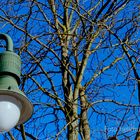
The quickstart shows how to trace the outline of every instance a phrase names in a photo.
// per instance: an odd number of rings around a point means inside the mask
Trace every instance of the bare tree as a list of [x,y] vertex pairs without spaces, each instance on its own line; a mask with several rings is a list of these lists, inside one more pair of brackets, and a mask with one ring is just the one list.
[[136,135],[139,124],[140,78],[139,74],[140,54],[140,41],[139,34],[140,22],[139,2],[132,0],[55,0],[18,0],[2,0],[0,3],[0,28],[1,32],[8,33],[14,41],[15,51],[21,56],[22,62],[22,77],[20,87],[32,101],[34,106],[34,113],[32,118],[24,125],[18,126],[10,132],[3,134],[3,137],[8,138],[13,140],[22,138],[23,140],[30,139],[61,139],[76,140],[81,139],[86,140],[95,139],[108,139],[109,137],[121,139],[133,139]]

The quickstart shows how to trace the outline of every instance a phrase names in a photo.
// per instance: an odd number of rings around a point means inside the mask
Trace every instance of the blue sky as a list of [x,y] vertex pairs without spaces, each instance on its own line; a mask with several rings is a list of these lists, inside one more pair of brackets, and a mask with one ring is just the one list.
[[[131,101],[131,104],[138,104],[138,94],[137,83],[134,77],[134,75],[129,62],[126,56],[124,56],[124,59],[120,61],[93,81],[94,82],[87,88],[86,93],[89,102],[96,102],[96,101],[108,99],[127,104]],[[135,129],[126,135],[135,134],[138,124],[139,108],[129,108],[126,114],[127,107],[114,104],[115,103],[106,102],[104,103],[99,103],[94,105],[92,109],[90,107],[88,116],[91,129],[91,138],[97,140],[103,140],[107,137],[115,134],[119,125],[125,113],[125,121],[121,125],[119,133],[120,134],[119,139],[124,138],[121,134],[126,132],[132,129]],[[58,107],[55,101],[50,98],[45,94],[39,90],[35,83],[30,79],[25,82],[23,90],[34,104],[36,104],[40,102],[44,104],[35,106],[34,110],[34,114],[32,118],[26,124],[26,131],[34,135],[43,139],[47,137],[53,140],[55,135],[57,131],[60,131],[65,124],[65,117],[61,111],[54,111],[52,108],[48,107],[51,103],[54,107]],[[103,68],[107,66],[117,58],[123,56],[123,52],[121,46],[116,38],[112,35],[109,36],[109,33],[102,30],[100,35],[93,43],[91,48],[93,51],[102,39],[101,45],[95,53],[90,56],[85,72],[84,79],[83,77],[82,85],[89,81],[92,76],[97,72],[97,73]],[[57,92],[60,98],[64,99],[62,87],[61,88],[62,77],[59,73],[60,69],[59,65],[60,63],[58,59],[47,48],[43,48],[40,44],[35,41],[31,41],[30,45],[28,47],[28,51],[32,53],[39,61],[42,55],[46,57],[40,62],[45,71],[50,72],[54,71],[58,73],[52,73],[51,72],[50,76],[56,87]],[[50,48],[54,50],[61,60],[61,54],[59,42],[55,37],[57,37],[54,31],[47,23],[43,21],[43,17],[41,13],[37,12],[37,6],[34,6],[33,9],[34,14],[32,14],[31,18],[28,22],[28,31],[32,36],[40,35],[39,39],[42,43],[47,44]],[[50,84],[49,79],[46,78],[45,74],[41,74],[42,70],[37,66],[36,68],[34,61],[30,55],[26,51],[22,51],[21,56],[22,62],[22,73],[25,74],[31,73],[33,77],[41,86],[47,90],[52,94],[54,94]],[[127,33],[127,30],[132,26],[134,22],[131,23],[124,27],[125,28],[118,29],[118,25],[119,26],[125,22],[129,21],[135,14],[137,15],[137,9],[135,7],[139,2],[132,1],[128,4],[126,8],[116,16],[108,21],[106,25],[114,24],[114,27],[111,27],[112,31],[116,32],[122,40]],[[26,39],[25,34],[11,26],[10,24],[1,23],[1,32],[7,33],[11,36],[13,40],[15,45],[15,50],[18,54],[18,49],[31,39],[27,37]],[[13,18],[13,20],[19,27],[23,28],[27,19],[26,14],[28,15],[30,11],[27,3],[25,3],[14,5],[9,13],[11,16],[16,15],[23,17],[18,21]],[[42,6],[42,10],[43,9],[48,19],[53,23],[53,17],[50,10],[47,8]],[[92,4],[92,7],[95,3],[90,2],[86,0],[81,2],[81,8],[89,9]],[[140,34],[138,30],[135,35],[130,38],[130,42],[138,39]],[[64,14],[61,3],[57,9],[61,16]],[[83,39],[79,46],[80,51],[82,52],[84,45],[86,39]],[[75,21],[79,18],[75,11],[72,27],[75,25]],[[82,31],[82,24],[77,30],[77,34],[80,35]],[[139,47],[134,45],[130,46],[138,52]],[[73,54],[70,59],[71,63],[75,66]],[[78,58],[80,62],[84,54],[81,53]],[[134,54],[137,58],[139,55],[130,50],[130,54]],[[14,129],[12,132],[19,138],[17,133]],[[91,15],[90,19],[94,17],[95,10]],[[63,131],[61,136],[66,135],[66,131]],[[58,122],[52,122],[58,118],[56,117],[60,118]],[[84,9],[80,11],[82,15],[85,12]],[[38,54],[37,53],[39,49],[43,49]],[[49,35],[50,31],[55,36]],[[71,52],[71,46],[70,44],[69,55]],[[86,26],[88,29],[89,23],[88,21]],[[136,66],[139,71],[139,63]],[[6,10],[7,6],[4,6],[3,9]],[[104,14],[107,10],[106,8],[102,14]],[[76,73],[73,69],[73,74],[76,75]],[[56,130],[56,126],[58,126],[59,130]],[[0,12],[1,16],[5,15]],[[20,87],[22,89],[23,82]],[[2,135],[0,135],[0,139],[2,139]],[[95,31],[97,27],[95,24]],[[41,0],[40,2],[46,2]],[[41,119],[37,118],[41,116]],[[44,130],[44,133],[40,132]],[[98,8],[102,7],[100,5]],[[134,8],[136,13],[134,13]],[[123,21],[124,17],[126,19]],[[105,131],[107,133],[105,136]]]

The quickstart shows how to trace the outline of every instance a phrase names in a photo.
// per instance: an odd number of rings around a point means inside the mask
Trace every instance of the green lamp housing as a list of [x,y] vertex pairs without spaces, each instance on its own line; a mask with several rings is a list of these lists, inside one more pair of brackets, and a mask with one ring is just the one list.
[[[20,116],[17,123],[15,124],[17,125],[21,124],[25,122],[31,117],[33,110],[33,106],[26,96],[25,95],[19,88],[20,81],[21,67],[21,62],[20,58],[17,54],[13,52],[13,43],[11,38],[6,34],[0,34],[0,39],[5,40],[6,42],[6,51],[2,53],[0,53],[0,102],[4,103],[3,99],[6,101],[14,102],[14,104],[16,104],[20,110]],[[4,125],[2,127],[0,123],[0,131],[8,131],[10,130],[5,130]],[[2,123],[3,121],[4,120],[0,120]],[[9,113],[7,116],[10,115]],[[8,98],[13,98],[11,99]],[[8,123],[7,125],[9,125]],[[11,129],[10,127],[9,129]],[[4,104],[3,105],[4,107]]]

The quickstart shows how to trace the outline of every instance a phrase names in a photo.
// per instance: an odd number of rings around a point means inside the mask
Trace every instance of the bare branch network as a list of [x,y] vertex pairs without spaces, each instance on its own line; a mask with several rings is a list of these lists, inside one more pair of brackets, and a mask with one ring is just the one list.
[[[139,108],[140,96],[140,31],[140,2],[132,0],[45,0],[2,0],[0,3],[0,31],[9,34],[13,40],[16,53],[19,54],[22,60],[22,75],[20,88],[30,99],[34,106],[34,113],[32,118],[26,123],[20,126],[16,126],[16,128],[7,133],[1,135],[2,139],[21,140],[46,140],[105,140],[122,140],[139,139],[139,126],[140,122],[139,118],[140,112]],[[5,45],[2,41],[0,44],[0,50],[3,51]]]

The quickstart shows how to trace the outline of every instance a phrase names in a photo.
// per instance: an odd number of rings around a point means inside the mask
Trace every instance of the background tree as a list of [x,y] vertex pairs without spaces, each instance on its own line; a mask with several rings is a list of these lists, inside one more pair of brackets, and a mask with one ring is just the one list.
[[[22,62],[22,77],[20,87],[32,101],[34,106],[34,116],[24,125],[18,126],[10,132],[1,135],[6,139],[24,139],[22,140],[31,139],[62,139],[74,140],[81,139],[85,140],[94,139],[107,139],[111,136],[121,139],[134,139],[139,125],[139,114],[140,86],[139,65],[140,45],[139,32],[140,22],[139,1],[131,0],[43,0],[27,0],[23,1],[9,0],[2,0],[0,3],[0,28],[1,32],[7,33],[13,38],[16,52],[21,56]],[[3,41],[0,46],[4,46]]]

